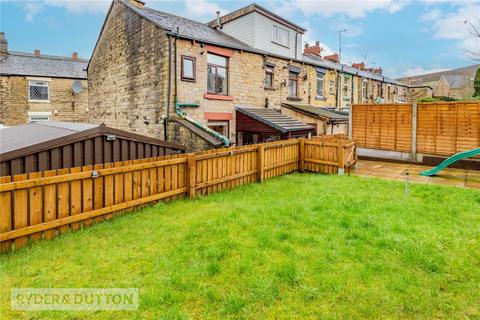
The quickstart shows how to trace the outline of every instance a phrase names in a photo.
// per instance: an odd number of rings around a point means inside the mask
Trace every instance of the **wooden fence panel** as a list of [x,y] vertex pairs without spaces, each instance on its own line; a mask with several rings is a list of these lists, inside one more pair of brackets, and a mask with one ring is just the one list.
[[480,147],[480,103],[476,102],[444,102],[442,103],[426,103],[418,104],[417,144],[417,151],[420,153],[436,155],[448,156],[458,152],[469,150]]
[[[291,140],[213,150],[192,155],[178,155],[162,156],[146,159],[47,171],[39,173],[16,175],[12,184],[10,177],[0,177],[0,251],[9,251],[13,240],[16,249],[25,245],[28,239],[37,240],[43,237],[50,239],[69,230],[76,230],[112,217],[117,213],[136,208],[161,200],[173,199],[186,194],[193,198],[196,194],[207,194],[296,171],[301,161],[306,163],[307,171],[330,173],[336,173],[338,168],[344,168],[346,164],[342,159],[349,159],[354,143],[342,136],[326,138],[315,137],[311,140]],[[153,152],[147,149],[138,152]]]
[[409,152],[412,150],[411,140],[412,124],[412,104],[369,104],[367,105],[352,105],[352,137],[356,142],[357,147],[382,150]]

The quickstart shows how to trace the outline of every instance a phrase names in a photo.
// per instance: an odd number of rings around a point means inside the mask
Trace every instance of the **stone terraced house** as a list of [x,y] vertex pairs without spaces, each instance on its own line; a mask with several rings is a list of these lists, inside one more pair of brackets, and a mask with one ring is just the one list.
[[[390,102],[399,100],[400,83],[381,75],[340,64],[334,58],[322,57],[318,51],[302,45],[302,35],[305,29],[255,4],[240,9],[222,17],[217,13],[217,19],[205,24],[146,7],[141,0],[114,0],[109,10],[88,66],[90,121],[187,145],[187,150],[199,150],[226,145],[248,143],[314,134],[345,133],[348,121],[348,109],[352,103],[381,101]],[[262,112],[239,112],[243,109],[268,108],[283,113],[282,120],[296,125],[281,127],[285,131],[278,134],[266,127],[278,125],[272,122],[272,114],[268,113],[270,119],[262,119]],[[328,108],[330,112],[312,112],[312,108]],[[255,114],[255,119],[247,119],[249,114]],[[241,120],[241,132],[236,128]]]
[[8,51],[8,43],[3,32],[0,32],[0,126],[9,126],[39,121],[55,120],[59,121],[82,122],[87,121],[88,105],[87,76],[86,69],[88,60],[79,59],[76,52],[72,57],[60,57],[40,54],[40,50],[36,50],[33,54],[28,53]]

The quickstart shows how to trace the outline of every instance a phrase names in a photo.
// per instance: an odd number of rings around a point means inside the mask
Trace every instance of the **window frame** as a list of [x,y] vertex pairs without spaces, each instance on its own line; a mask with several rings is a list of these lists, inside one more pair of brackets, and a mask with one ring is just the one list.
[[[50,121],[51,119],[52,113],[50,112],[41,112],[29,111],[27,115],[28,119],[28,123],[40,122],[45,121]],[[45,119],[32,120],[33,117],[33,119],[38,118],[43,118]]]
[[[290,31],[287,29],[276,25],[272,25],[272,38],[271,42],[284,47],[289,48],[290,48]],[[280,30],[282,30],[286,32],[286,43],[282,43],[281,39],[280,38]]]
[[[324,98],[325,96],[325,74],[317,71],[316,74],[316,97],[319,98]],[[322,84],[321,89],[321,94],[319,94],[319,80],[321,80]]]
[[[274,77],[274,67],[269,66],[265,66],[265,79],[264,84],[266,89],[273,89]],[[271,81],[270,79],[271,84],[269,86],[267,83],[267,78],[270,77]]]
[[[181,58],[181,80],[184,81],[191,82],[195,82],[196,80],[196,58],[194,57],[189,56],[185,55],[182,55]],[[191,77],[185,76],[185,70],[184,61],[187,60],[188,60],[192,62],[192,72],[193,76]]]
[[[28,79],[28,102],[51,103],[50,102],[50,81],[41,79]],[[33,86],[44,87],[48,88],[47,89],[47,98],[45,99],[33,99],[31,96],[31,91],[32,83],[36,82],[37,84]],[[38,83],[44,83],[44,85],[38,85]]]
[[362,101],[368,101],[368,81],[367,79],[363,79],[362,82]]
[[[229,67],[229,57],[224,56],[212,53],[208,52],[210,53],[207,53],[207,93],[215,95],[228,96],[229,90],[229,75],[228,71]],[[208,68],[214,68],[215,70],[215,79],[219,78],[218,77],[218,68],[222,68],[225,69],[225,78],[226,84],[225,93],[221,92],[218,91],[218,83],[216,79],[215,84],[215,91],[210,91],[208,85]],[[226,61],[225,66],[222,66],[217,64],[209,63],[208,60],[208,55],[210,55],[224,58]]]
[[[289,71],[288,80],[288,97],[291,98],[298,98],[298,86],[299,74],[291,71]],[[295,94],[294,96],[290,95],[290,83],[291,81],[295,82]]]
[[330,80],[329,83],[329,93],[330,95],[334,95],[335,94],[334,85],[335,84],[334,80]]

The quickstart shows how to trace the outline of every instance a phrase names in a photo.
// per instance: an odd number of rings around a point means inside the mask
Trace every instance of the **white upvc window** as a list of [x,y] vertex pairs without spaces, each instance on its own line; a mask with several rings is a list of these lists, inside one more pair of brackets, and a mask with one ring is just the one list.
[[289,32],[288,30],[278,26],[273,25],[272,30],[272,41],[283,46],[289,47]]
[[368,83],[367,79],[363,79],[362,84],[362,99],[365,103],[368,99],[367,93],[368,87]]
[[323,98],[324,96],[324,80],[325,76],[323,73],[319,72],[317,72],[316,79],[316,86],[317,84],[316,91],[316,96],[320,98]]
[[28,100],[30,101],[37,102],[49,102],[49,83],[48,81],[40,80],[29,80],[29,96]]
[[49,121],[51,116],[51,112],[37,112],[31,111],[29,112],[28,113],[28,121],[29,123],[45,121]]

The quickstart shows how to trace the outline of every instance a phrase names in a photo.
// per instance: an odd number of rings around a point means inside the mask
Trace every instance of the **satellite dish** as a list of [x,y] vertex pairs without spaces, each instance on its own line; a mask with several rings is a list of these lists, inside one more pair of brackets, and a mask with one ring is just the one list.
[[79,80],[75,80],[72,85],[72,90],[74,94],[78,94],[82,93],[83,89],[83,85],[82,84]]

